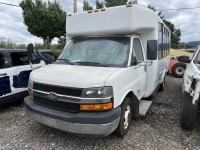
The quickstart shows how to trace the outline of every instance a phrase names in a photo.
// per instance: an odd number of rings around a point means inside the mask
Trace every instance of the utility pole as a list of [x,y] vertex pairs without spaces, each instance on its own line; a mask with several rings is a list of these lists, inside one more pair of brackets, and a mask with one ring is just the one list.
[[74,4],[73,2],[74,8],[74,13],[77,13],[77,0],[74,0]]

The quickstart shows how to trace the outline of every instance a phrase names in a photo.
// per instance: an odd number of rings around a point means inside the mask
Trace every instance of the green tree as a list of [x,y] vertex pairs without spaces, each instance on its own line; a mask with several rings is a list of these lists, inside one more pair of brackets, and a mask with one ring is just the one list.
[[[174,24],[171,22],[166,20],[162,14],[162,12],[158,12],[158,16],[162,19],[165,24],[169,29],[171,32],[171,47],[174,48],[179,48],[181,37],[181,30],[176,28]],[[156,11],[156,9],[152,6],[150,5],[146,6],[154,11]]]
[[96,0],[96,9],[100,9],[104,7],[104,6],[103,2],[101,2],[98,0]]
[[112,7],[116,6],[125,5],[127,4],[127,0],[105,0],[105,6],[108,7]]
[[83,2],[83,11],[93,10],[93,7],[89,5],[89,2],[85,0]]
[[44,2],[41,0],[34,0],[36,1],[28,0],[22,0],[19,4],[23,11],[22,13],[24,20],[25,25],[28,27],[28,31],[33,35],[42,38],[45,46],[46,45],[49,49],[51,41],[56,37],[60,37],[66,33],[66,14],[61,8],[58,2],[56,1],[52,2],[48,1],[49,2]]

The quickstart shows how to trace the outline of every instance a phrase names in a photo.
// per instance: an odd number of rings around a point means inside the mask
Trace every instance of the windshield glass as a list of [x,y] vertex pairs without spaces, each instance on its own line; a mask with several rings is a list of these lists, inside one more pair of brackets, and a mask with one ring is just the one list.
[[58,61],[64,61],[67,63],[72,64],[94,66],[105,66],[120,67],[127,66],[128,60],[129,49],[130,39],[129,37],[94,37],[92,38],[82,38],[73,40],[70,44],[68,44],[65,48],[63,52],[58,59]]
[[199,50],[198,55],[197,53],[195,60],[194,58],[194,63],[196,63],[200,64],[200,52]]

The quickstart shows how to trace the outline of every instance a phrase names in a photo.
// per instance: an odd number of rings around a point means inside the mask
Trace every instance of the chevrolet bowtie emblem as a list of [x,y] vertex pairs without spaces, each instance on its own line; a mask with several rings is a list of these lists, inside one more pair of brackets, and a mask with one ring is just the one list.
[[56,101],[58,98],[55,93],[50,92],[50,93],[48,96],[47,94],[47,98],[51,100]]

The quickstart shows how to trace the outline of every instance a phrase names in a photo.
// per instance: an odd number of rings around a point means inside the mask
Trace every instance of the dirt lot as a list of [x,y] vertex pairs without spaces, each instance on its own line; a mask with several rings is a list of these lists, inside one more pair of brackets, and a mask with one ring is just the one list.
[[200,131],[198,126],[194,131],[187,132],[181,129],[179,123],[180,108],[181,94],[181,83],[182,79],[178,79],[171,76],[167,76],[166,83],[166,87],[164,92],[157,93],[153,98],[153,104],[148,113],[147,116],[139,119],[134,119],[128,135],[123,139],[115,136],[113,134],[107,137],[99,139],[81,138],[70,135],[48,127],[46,127],[34,122],[27,117],[22,102],[9,105],[0,108],[0,149],[54,149],[58,150],[65,149],[69,150],[74,149],[109,149],[113,150],[120,149],[146,149],[193,149],[200,149]]

